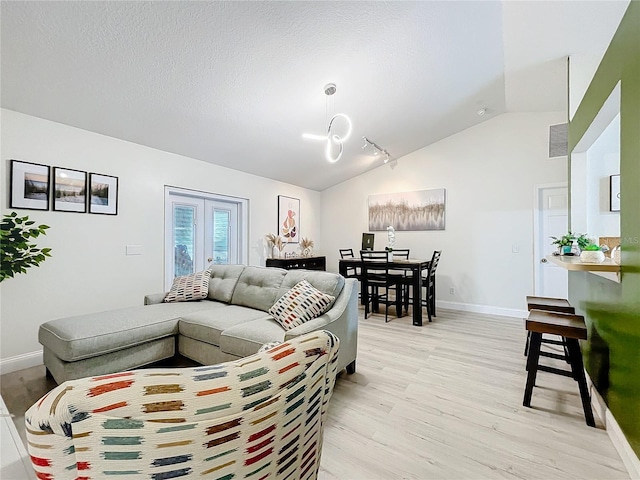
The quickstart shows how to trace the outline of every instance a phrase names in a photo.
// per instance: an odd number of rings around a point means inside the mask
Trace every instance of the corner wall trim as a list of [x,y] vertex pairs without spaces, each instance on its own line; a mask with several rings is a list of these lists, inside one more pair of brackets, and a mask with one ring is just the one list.
[[587,372],[587,381],[591,397],[592,407],[604,424],[608,435],[625,466],[632,480],[640,480],[640,460],[630,445],[618,423],[601,396],[596,389]]
[[29,368],[43,364],[43,354],[41,350],[2,359],[0,361],[0,375],[13,372],[24,369]]
[[528,315],[528,311],[508,308],[498,307],[487,305],[468,304],[466,303],[442,301],[437,301],[436,304],[438,308],[461,311],[510,317],[521,318],[526,318]]

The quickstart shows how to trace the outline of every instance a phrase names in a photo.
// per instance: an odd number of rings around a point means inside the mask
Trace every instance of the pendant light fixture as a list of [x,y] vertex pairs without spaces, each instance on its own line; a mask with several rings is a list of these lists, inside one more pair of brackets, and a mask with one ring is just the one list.
[[[326,141],[325,158],[331,163],[335,163],[342,157],[343,151],[343,143],[348,140],[352,131],[352,123],[349,117],[343,113],[335,113],[327,123],[327,131],[325,135],[310,134],[306,133],[302,135],[304,139]],[[337,89],[336,84],[330,83],[324,86],[324,92],[326,96],[326,117],[328,117],[329,111],[329,105],[332,95],[334,95]],[[337,145],[338,152],[337,155],[334,155],[334,150]],[[338,134],[339,131],[342,131],[342,135]]]

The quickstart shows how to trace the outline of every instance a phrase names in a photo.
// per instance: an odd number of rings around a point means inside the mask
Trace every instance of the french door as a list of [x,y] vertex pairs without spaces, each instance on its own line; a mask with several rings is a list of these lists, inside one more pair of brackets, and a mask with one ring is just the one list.
[[242,218],[243,202],[239,199],[233,199],[167,187],[165,198],[165,287],[170,288],[174,278],[206,269],[210,264],[231,264],[244,263],[242,252]]

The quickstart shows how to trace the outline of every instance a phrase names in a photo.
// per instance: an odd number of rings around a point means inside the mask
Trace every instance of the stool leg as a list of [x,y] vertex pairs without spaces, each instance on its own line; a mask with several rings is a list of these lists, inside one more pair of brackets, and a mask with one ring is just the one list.
[[566,363],[571,364],[569,350],[567,344],[567,339],[564,337],[560,337],[562,338],[564,355],[565,355],[565,359]]
[[530,348],[527,360],[527,369],[528,373],[523,403],[523,406],[530,407],[532,394],[535,383],[537,373],[540,350],[542,334],[537,332],[531,332]]
[[591,407],[590,398],[588,391],[579,344],[577,339],[565,338],[571,361],[571,366],[574,378],[577,380],[580,392],[586,422],[588,426],[595,427],[595,423]]
[[531,333],[530,331],[527,331],[527,336],[525,346],[524,355],[525,357],[528,356],[529,346],[530,339]]

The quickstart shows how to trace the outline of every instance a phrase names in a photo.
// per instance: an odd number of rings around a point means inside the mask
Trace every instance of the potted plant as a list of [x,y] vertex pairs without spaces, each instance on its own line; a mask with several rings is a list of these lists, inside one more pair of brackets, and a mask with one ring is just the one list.
[[572,249],[574,242],[578,245],[578,250],[577,254],[587,246],[592,243],[586,234],[575,234],[569,230],[568,233],[560,237],[549,237],[554,240],[551,245],[558,245],[558,255],[573,255]]
[[585,250],[586,246],[593,245],[593,242],[587,236],[587,234],[580,234],[580,235],[576,237],[576,242],[580,250]]
[[36,222],[29,220],[29,216],[19,217],[16,212],[5,215],[0,226],[0,245],[1,257],[0,282],[8,278],[12,278],[15,274],[26,273],[26,269],[32,267],[37,266],[51,256],[50,254],[51,248],[44,248],[40,249],[30,240],[46,234],[46,230],[50,227],[46,225],[40,225],[36,227],[32,227]]
[[553,239],[552,245],[558,245],[558,251],[560,255],[564,255],[571,254],[571,249],[575,240],[578,238],[570,231],[568,233],[560,237],[551,236],[550,238]]

